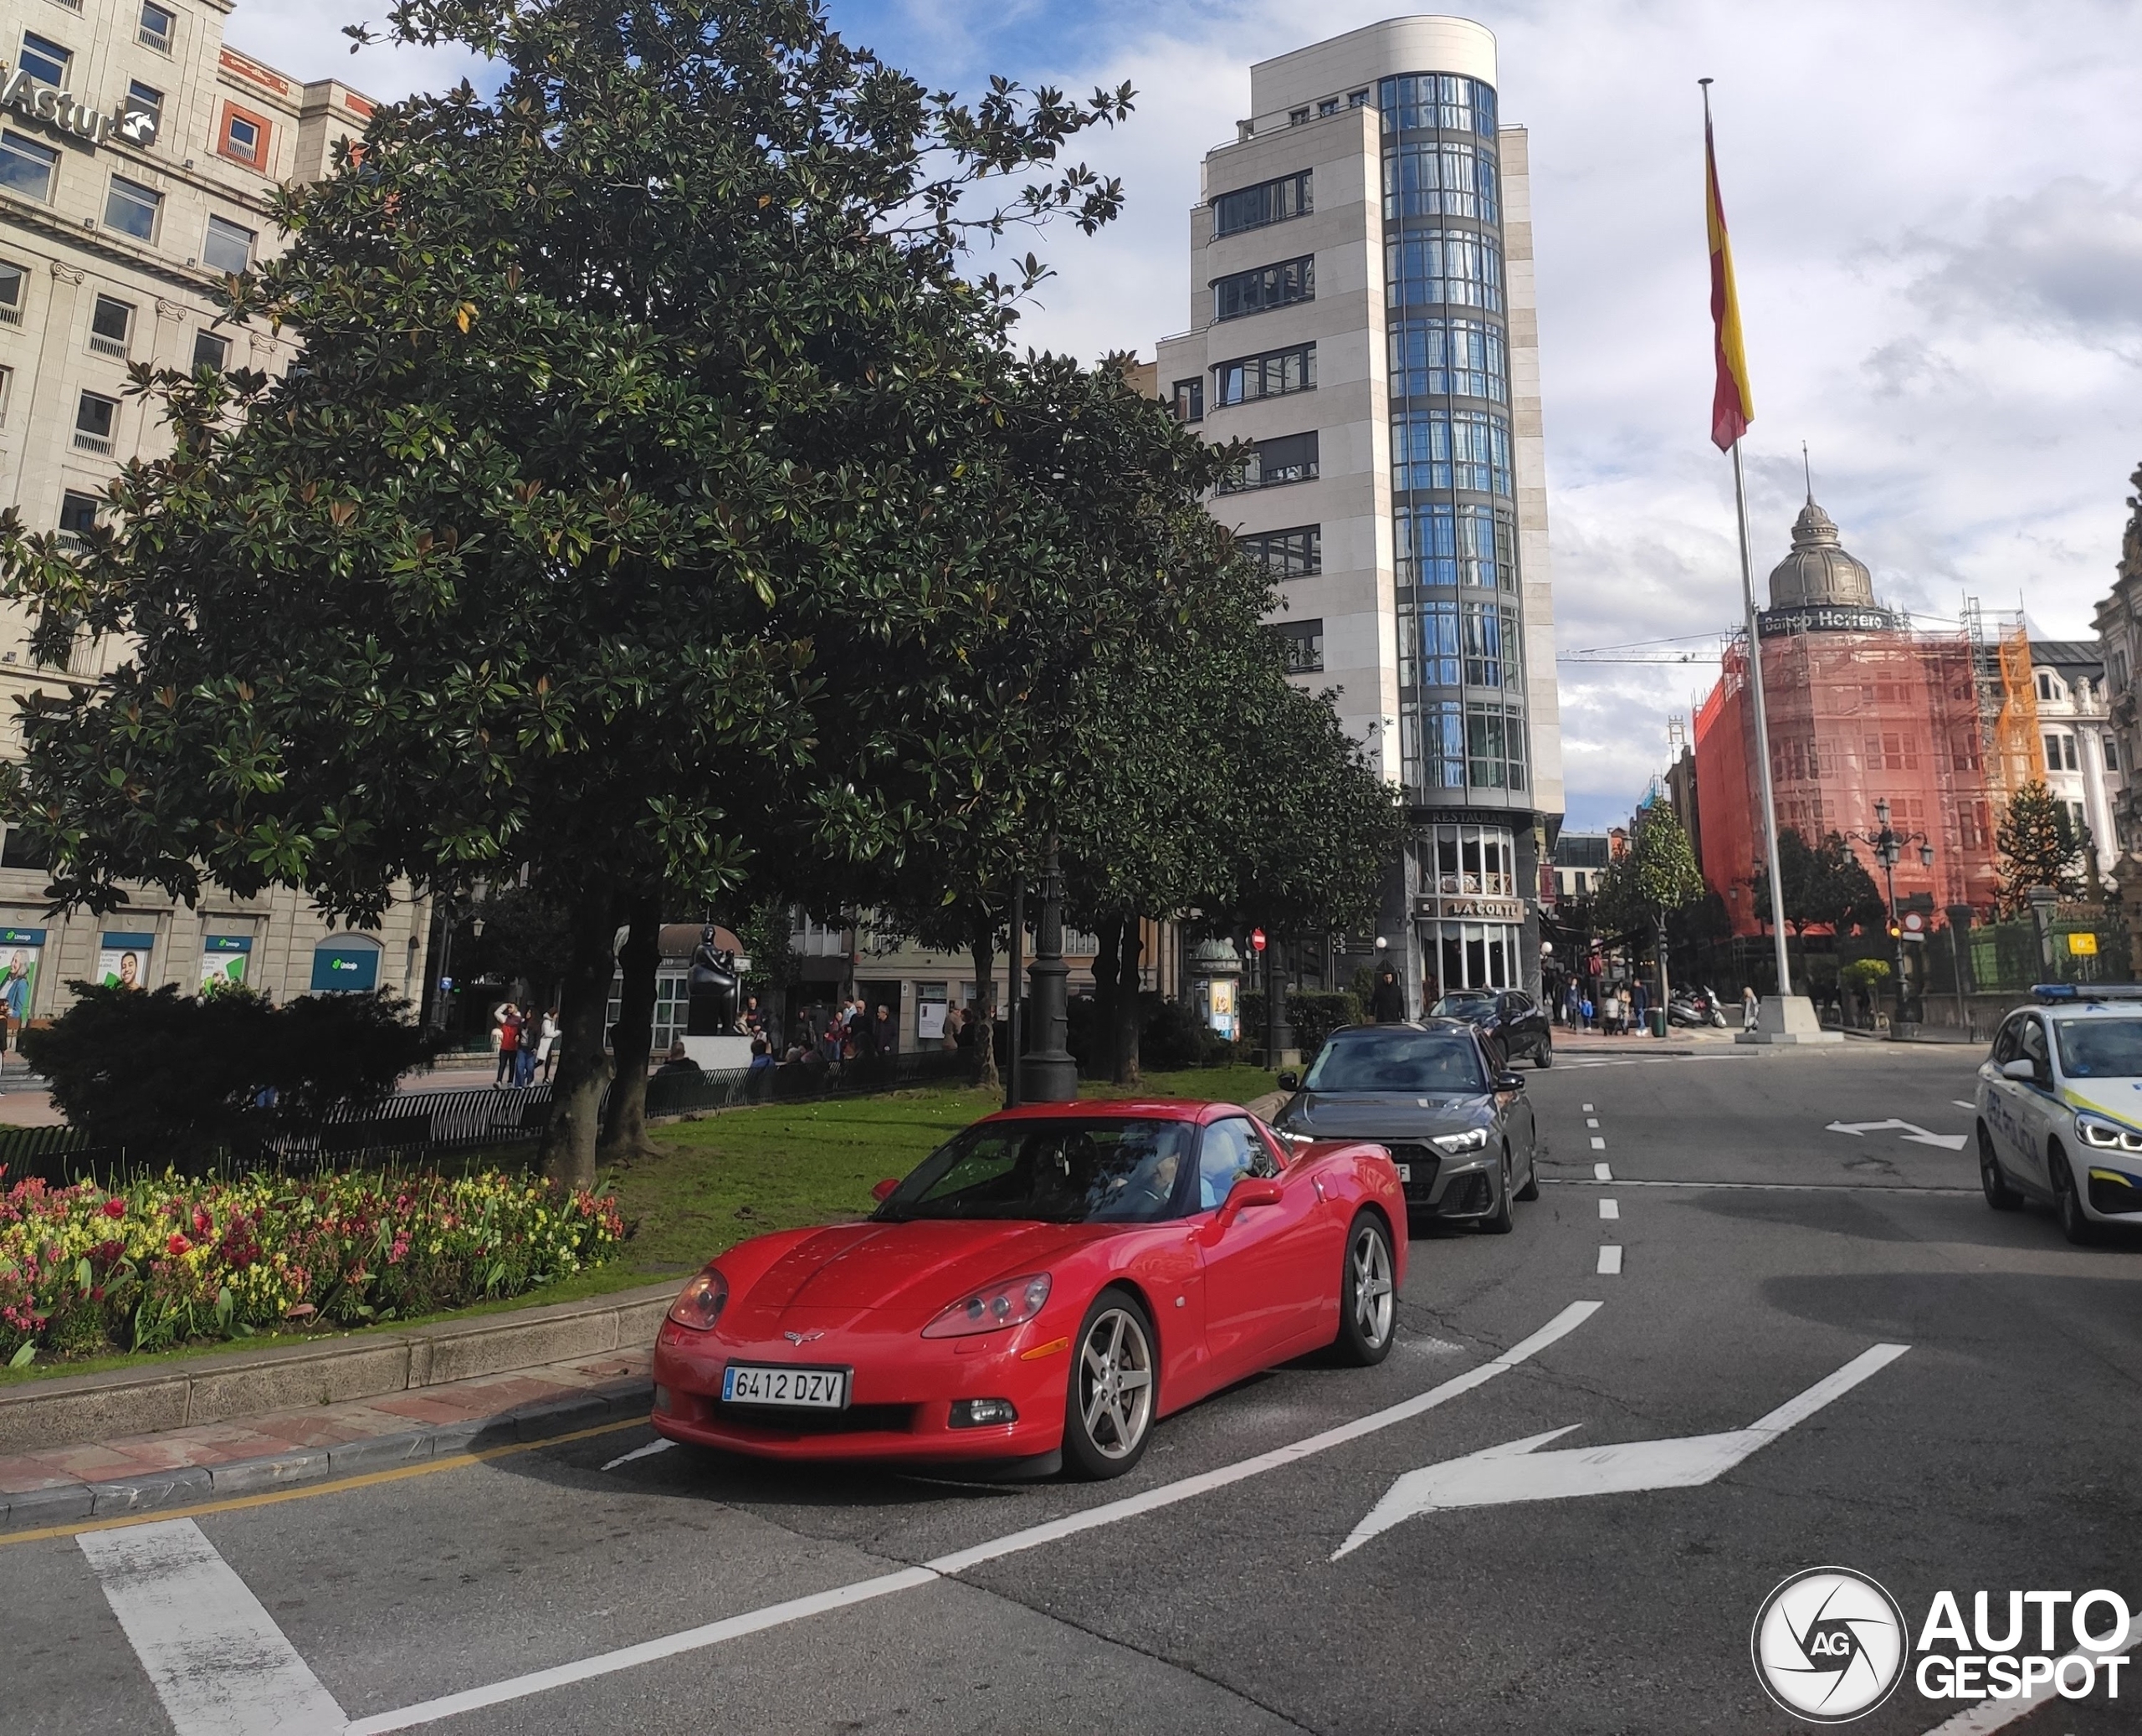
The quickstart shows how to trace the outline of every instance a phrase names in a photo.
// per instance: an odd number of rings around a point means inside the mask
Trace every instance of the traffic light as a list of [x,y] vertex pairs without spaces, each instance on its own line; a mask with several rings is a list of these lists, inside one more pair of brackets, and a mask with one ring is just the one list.
[[1893,921],[1888,924],[1888,932],[1890,938],[1893,940],[1900,939],[1902,933],[1901,925]]

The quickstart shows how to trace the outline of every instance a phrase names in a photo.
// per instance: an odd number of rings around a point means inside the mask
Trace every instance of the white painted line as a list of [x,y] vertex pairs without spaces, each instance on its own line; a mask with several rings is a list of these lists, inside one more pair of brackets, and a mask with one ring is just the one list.
[[1975,1104],[1969,1100],[1950,1099],[1953,1106],[1969,1110],[1975,1111],[1976,1107]]
[[1594,1180],[1600,1182],[1612,1181],[1613,1178],[1609,1164],[1604,1161],[1593,1164]]
[[[1976,1187],[1863,1183],[1793,1183],[1667,1180],[1636,1180],[1622,1178],[1622,1185],[1647,1188],[1692,1190],[1717,1189],[1770,1191],[1801,1191],[1885,1194],[1979,1198],[1982,1191]],[[1541,1175],[1542,1185],[1591,1185],[1614,1180],[1603,1164],[1594,1164],[1594,1177]]]
[[1591,1103],[1586,1102],[1581,1105],[1581,1109],[1584,1113],[1590,1114],[1594,1110],[1594,1105]]
[[1590,1137],[1590,1148],[1596,1150],[1602,1150],[1606,1149],[1606,1143],[1603,1137],[1595,1134]]
[[1598,1301],[1572,1303],[1539,1330],[1501,1354],[1401,1403],[1265,1453],[1002,1537],[929,1562],[551,1668],[354,1721],[346,1736],[376,1736],[573,1684],[936,1581],[986,1562],[1161,1508],[1292,1463],[1418,1416],[1525,1362],[1576,1329],[1603,1305]]
[[341,1708],[319,1682],[249,1589],[189,1518],[80,1535],[78,1539],[126,1635],[132,1644],[178,1736],[341,1736],[347,1723]]
[[1622,1269],[1622,1247],[1616,1244],[1602,1244],[1599,1250],[1596,1271],[1598,1275],[1620,1275]]
[[1612,1198],[1602,1198],[1599,1202],[1599,1216],[1603,1221],[1617,1221],[1620,1216],[1618,1201]]
[[659,1437],[652,1442],[605,1463],[600,1469],[610,1471],[627,1463],[664,1452],[675,1445],[674,1442],[666,1437]]
[[1601,1124],[1596,1117],[1588,1117],[1586,1124],[1588,1129],[1597,1129]]
[[[2011,1699],[1988,1699],[1943,1722],[1927,1733],[1927,1736],[1986,1736],[2025,1718],[2059,1697],[2050,1683],[2033,1682],[2031,1687]],[[2066,1656],[2091,1660],[2129,1654],[2142,1645],[2142,1612],[2132,1616],[2122,1642],[2093,1652],[2078,1649]],[[2054,1663],[2055,1677],[2067,1660],[2065,1657]]]

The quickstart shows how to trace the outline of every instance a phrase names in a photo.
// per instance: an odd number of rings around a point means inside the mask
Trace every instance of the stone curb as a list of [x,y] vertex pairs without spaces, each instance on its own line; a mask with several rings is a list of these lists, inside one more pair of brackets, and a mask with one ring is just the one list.
[[30,1382],[0,1392],[0,1456],[238,1420],[273,1411],[371,1398],[651,1344],[679,1279],[665,1282],[586,1301],[545,1305],[469,1319],[438,1322],[398,1334],[368,1334],[138,1369]]
[[497,1446],[540,1442],[605,1421],[644,1415],[652,1406],[651,1384],[637,1380],[481,1419],[436,1426],[324,1448],[303,1450],[207,1467],[182,1467],[116,1482],[69,1483],[0,1498],[0,1534],[147,1513],[398,1467]]

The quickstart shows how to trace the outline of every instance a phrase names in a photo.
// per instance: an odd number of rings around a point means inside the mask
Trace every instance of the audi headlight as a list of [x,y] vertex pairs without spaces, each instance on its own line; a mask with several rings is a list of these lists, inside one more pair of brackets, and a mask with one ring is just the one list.
[[1050,1294],[1051,1278],[1044,1273],[1016,1278],[973,1293],[950,1304],[922,1330],[925,1338],[943,1338],[976,1334],[1020,1325],[1037,1316]]
[[2119,1150],[2130,1154],[2142,1153],[2142,1134],[2104,1117],[2078,1111],[2074,1119],[2078,1136],[2087,1146],[2102,1150]]
[[1476,1128],[1462,1133],[1432,1136],[1430,1142],[1439,1150],[1447,1155],[1456,1155],[1483,1150],[1488,1143],[1487,1129]]
[[712,1329],[720,1316],[729,1296],[729,1287],[721,1273],[710,1266],[694,1276],[686,1285],[669,1309],[668,1321],[691,1329],[703,1331]]

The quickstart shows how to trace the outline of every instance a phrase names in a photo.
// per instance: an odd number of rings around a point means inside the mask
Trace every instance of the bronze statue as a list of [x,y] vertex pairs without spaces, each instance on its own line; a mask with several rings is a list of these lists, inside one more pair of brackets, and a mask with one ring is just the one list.
[[703,929],[701,939],[693,955],[688,976],[688,1020],[685,1034],[694,1037],[738,1034],[737,1017],[740,978],[734,951],[715,946],[717,929],[710,924]]

